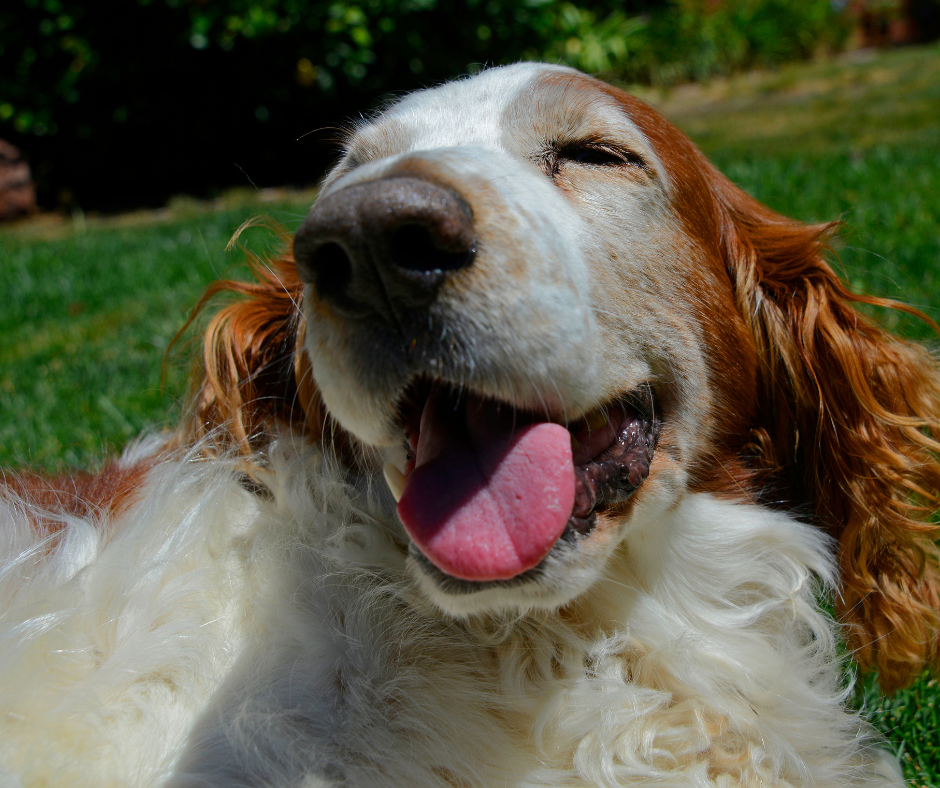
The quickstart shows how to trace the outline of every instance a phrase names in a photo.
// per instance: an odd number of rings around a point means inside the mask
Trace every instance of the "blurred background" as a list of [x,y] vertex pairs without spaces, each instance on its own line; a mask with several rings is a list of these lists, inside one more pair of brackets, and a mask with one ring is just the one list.
[[[210,197],[236,185],[264,187],[313,184],[335,154],[338,123],[376,106],[384,97],[499,64],[530,58],[564,63],[608,79],[664,87],[866,47],[930,41],[940,36],[940,0],[453,0],[8,0],[0,11],[0,141],[0,165],[5,165],[8,184],[23,180],[28,165],[39,208],[110,212],[163,204],[174,194]],[[29,196],[6,196],[10,215],[31,209]]]

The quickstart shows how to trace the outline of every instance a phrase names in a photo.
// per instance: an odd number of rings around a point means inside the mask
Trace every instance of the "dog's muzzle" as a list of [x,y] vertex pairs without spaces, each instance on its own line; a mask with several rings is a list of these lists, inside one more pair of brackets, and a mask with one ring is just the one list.
[[[580,290],[580,248],[571,224],[548,222],[552,211],[538,212],[559,198],[542,179],[525,170],[521,181],[542,197],[531,211],[510,182],[499,204],[478,202],[479,216],[457,190],[403,171],[344,186],[341,180],[315,204],[296,235],[294,251],[298,272],[308,287],[306,347],[325,402],[341,424],[366,442],[388,446],[397,437],[408,446],[405,467],[386,467],[386,478],[398,502],[397,513],[415,548],[445,577],[483,587],[490,582],[527,581],[560,541],[575,543],[590,536],[602,514],[624,505],[648,476],[659,428],[650,387],[644,382],[570,420],[566,414],[581,388],[567,376],[570,369],[589,373],[590,365],[577,363],[591,337],[587,298]],[[515,206],[522,219],[508,235],[495,218]],[[534,389],[528,402],[515,396],[524,385]],[[564,302],[577,305],[560,314],[554,305]]]
[[295,237],[294,255],[301,277],[314,286],[319,297],[342,317],[356,319],[378,316],[396,330],[401,326],[406,312],[426,307],[433,301],[440,286],[455,271],[472,265],[476,253],[472,209],[459,195],[433,183],[413,177],[389,177],[344,188],[326,195],[314,205]]

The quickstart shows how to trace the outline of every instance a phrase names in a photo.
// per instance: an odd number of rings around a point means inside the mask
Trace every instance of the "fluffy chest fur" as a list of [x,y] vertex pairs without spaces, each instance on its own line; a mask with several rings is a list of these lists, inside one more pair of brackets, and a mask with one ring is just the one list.
[[153,474],[140,501],[113,523],[71,520],[54,543],[31,544],[22,512],[5,511],[22,529],[5,559],[2,681],[3,760],[23,785],[274,785],[451,786],[620,785],[650,779],[666,785],[850,784],[891,784],[867,762],[865,725],[840,709],[842,689],[830,667],[834,646],[830,623],[816,607],[814,575],[831,575],[825,538],[789,518],[695,495],[637,528],[623,547],[624,560],[584,598],[556,612],[526,617],[492,616],[460,622],[435,611],[404,572],[406,552],[384,489],[358,489],[336,474],[317,451],[296,452],[287,438],[275,446],[268,501],[246,492],[229,462],[170,462]]

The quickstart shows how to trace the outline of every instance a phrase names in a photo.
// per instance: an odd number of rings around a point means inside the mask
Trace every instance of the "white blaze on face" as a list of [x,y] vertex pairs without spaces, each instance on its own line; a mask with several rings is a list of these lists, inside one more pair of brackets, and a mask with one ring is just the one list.
[[[533,439],[510,441],[505,474],[472,471],[488,467],[470,436],[443,460],[411,444],[415,465],[391,476],[402,520],[416,547],[445,574],[472,582],[515,578],[538,566],[537,576],[495,596],[484,588],[466,596],[450,593],[415,563],[417,581],[444,610],[461,615],[494,607],[518,610],[552,607],[570,600],[593,583],[627,531],[679,501],[686,492],[688,465],[704,455],[714,398],[701,305],[717,292],[733,312],[735,302],[722,264],[707,266],[709,252],[686,226],[675,196],[685,184],[668,148],[660,156],[637,123],[648,129],[649,111],[617,91],[570,69],[523,63],[411,95],[355,130],[344,158],[325,182],[320,199],[359,194],[371,183],[389,179],[421,179],[457,197],[473,216],[473,262],[448,271],[429,305],[398,312],[392,325],[375,316],[343,318],[309,286],[305,297],[306,346],[325,405],[342,426],[404,467],[404,420],[411,418],[412,394],[433,400],[424,386],[431,381],[456,395],[450,402],[482,402],[520,414]],[[644,385],[651,387],[656,415],[662,425],[649,475],[616,513],[601,508],[584,539],[561,539],[571,515],[569,481],[578,478],[563,429],[545,421],[572,422],[596,410],[614,406]],[[456,436],[449,418],[440,417],[422,439]],[[543,503],[565,487],[559,513]],[[468,419],[459,427],[472,437],[482,430]],[[519,514],[505,515],[515,500],[524,501]],[[461,485],[451,481],[459,464]],[[370,260],[379,269],[387,257]]]
[[[596,403],[599,372],[591,272],[583,251],[589,244],[587,229],[577,212],[540,166],[539,157],[550,140],[538,138],[520,143],[516,129],[521,117],[519,110],[546,72],[546,67],[526,64],[495,71],[413,95],[355,132],[346,157],[324,186],[323,197],[355,185],[395,176],[422,177],[459,195],[472,210],[476,238],[474,262],[468,269],[453,273],[431,308],[465,362],[452,382],[524,408],[557,415],[586,411]],[[363,353],[356,326],[335,319],[315,304],[316,293],[307,293],[307,345],[315,376],[328,408],[342,425],[370,444],[389,444],[401,439],[393,423],[395,405],[416,371],[390,368],[382,381],[376,382],[375,359]]]

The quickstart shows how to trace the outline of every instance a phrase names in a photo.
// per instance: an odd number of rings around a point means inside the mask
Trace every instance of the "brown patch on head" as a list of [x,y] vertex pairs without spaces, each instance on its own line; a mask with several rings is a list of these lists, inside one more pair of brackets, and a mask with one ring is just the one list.
[[605,92],[616,97],[625,111],[643,132],[662,162],[674,211],[691,237],[697,241],[697,267],[692,272],[688,305],[701,327],[711,387],[717,393],[709,448],[692,469],[692,487],[730,498],[757,500],[764,477],[761,468],[750,467],[745,457],[749,452],[758,409],[758,358],[754,340],[741,314],[721,246],[723,231],[720,213],[713,197],[714,181],[723,179],[685,135],[640,100],[604,84]]
[[[713,196],[715,180],[724,180],[685,135],[639,99],[609,85],[579,74],[553,73],[539,82],[548,88],[555,114],[562,113],[562,102],[567,101],[581,120],[567,129],[570,134],[603,140],[606,135],[619,135],[621,140],[634,138],[633,145],[644,160],[643,175],[659,181],[668,201],[669,216],[676,224],[662,224],[659,241],[673,259],[684,263],[663,268],[661,260],[652,257],[646,277],[669,282],[662,290],[672,292],[670,310],[684,318],[691,315],[698,327],[696,340],[703,345],[709,388],[714,398],[707,415],[709,421],[700,425],[704,448],[691,467],[691,488],[735,499],[756,500],[766,478],[763,467],[749,461],[758,409],[758,355],[753,336],[740,312],[733,281],[723,253],[722,240],[724,232],[721,209]],[[627,132],[614,130],[612,122],[590,123],[591,103],[599,99],[631,123]],[[611,188],[624,188],[614,180],[623,177],[616,171],[611,176]]]

